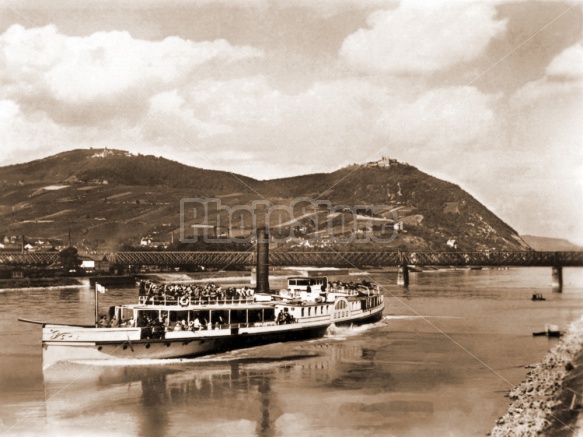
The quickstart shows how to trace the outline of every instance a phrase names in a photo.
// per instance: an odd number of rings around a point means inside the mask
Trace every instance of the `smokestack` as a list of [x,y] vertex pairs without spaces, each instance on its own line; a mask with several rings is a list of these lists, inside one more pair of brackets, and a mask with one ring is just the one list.
[[270,291],[269,282],[269,236],[267,233],[265,228],[259,228],[257,232],[257,256],[256,279],[256,291],[267,293]]

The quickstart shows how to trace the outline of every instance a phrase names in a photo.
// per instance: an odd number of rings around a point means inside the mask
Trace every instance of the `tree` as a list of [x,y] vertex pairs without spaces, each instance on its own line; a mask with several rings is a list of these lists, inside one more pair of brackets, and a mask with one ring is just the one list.
[[82,261],[78,254],[78,250],[74,247],[70,246],[59,252],[59,259],[60,263],[63,267],[65,273],[71,272],[72,270],[76,273],[80,273]]

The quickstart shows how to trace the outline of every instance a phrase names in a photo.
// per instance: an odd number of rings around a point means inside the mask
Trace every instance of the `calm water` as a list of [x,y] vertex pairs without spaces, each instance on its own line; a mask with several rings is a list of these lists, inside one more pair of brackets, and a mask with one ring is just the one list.
[[[532,332],[543,330],[545,322],[564,326],[583,314],[583,269],[565,269],[565,288],[562,294],[551,292],[551,269],[527,269],[437,272],[412,274],[408,292],[395,285],[395,274],[373,274],[374,279],[385,287],[386,304],[385,317],[380,323],[354,328],[333,329],[325,338],[309,342],[276,344],[197,359],[149,362],[138,366],[129,363],[92,365],[70,362],[42,372],[40,326],[16,322],[18,317],[48,321],[91,323],[94,316],[94,295],[90,288],[54,290],[50,289],[0,292],[0,435],[108,435],[169,436],[173,435],[270,436],[304,435],[365,436],[484,436],[510,403],[503,393],[521,381],[526,373],[525,365],[540,361],[556,340],[532,336]],[[105,310],[108,305],[136,300],[136,289],[111,289],[99,300]],[[533,292],[543,293],[547,302],[531,302]],[[273,289],[284,284],[272,281]]]

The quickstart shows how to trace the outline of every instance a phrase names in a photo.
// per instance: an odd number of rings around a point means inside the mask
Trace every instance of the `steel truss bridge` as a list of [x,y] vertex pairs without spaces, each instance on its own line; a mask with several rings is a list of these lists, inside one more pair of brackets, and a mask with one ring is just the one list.
[[[301,266],[354,268],[373,267],[405,266],[409,265],[428,266],[509,267],[583,267],[583,252],[541,252],[535,251],[513,252],[393,252],[387,251],[367,252],[288,252],[271,251],[269,255],[270,266]],[[255,251],[241,252],[208,252],[118,252],[106,254],[105,259],[113,264],[125,265],[198,266],[225,268],[232,266],[255,266],[257,261]],[[0,264],[9,265],[49,265],[58,261],[58,254],[54,252],[6,252],[0,254]]]

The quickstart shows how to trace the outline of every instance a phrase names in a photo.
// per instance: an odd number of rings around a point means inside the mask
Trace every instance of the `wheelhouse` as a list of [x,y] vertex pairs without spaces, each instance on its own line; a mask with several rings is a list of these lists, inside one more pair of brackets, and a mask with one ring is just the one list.
[[300,291],[308,291],[309,286],[311,290],[324,291],[328,289],[328,281],[327,277],[322,277],[310,278],[299,276],[288,278],[288,289],[293,292]]

